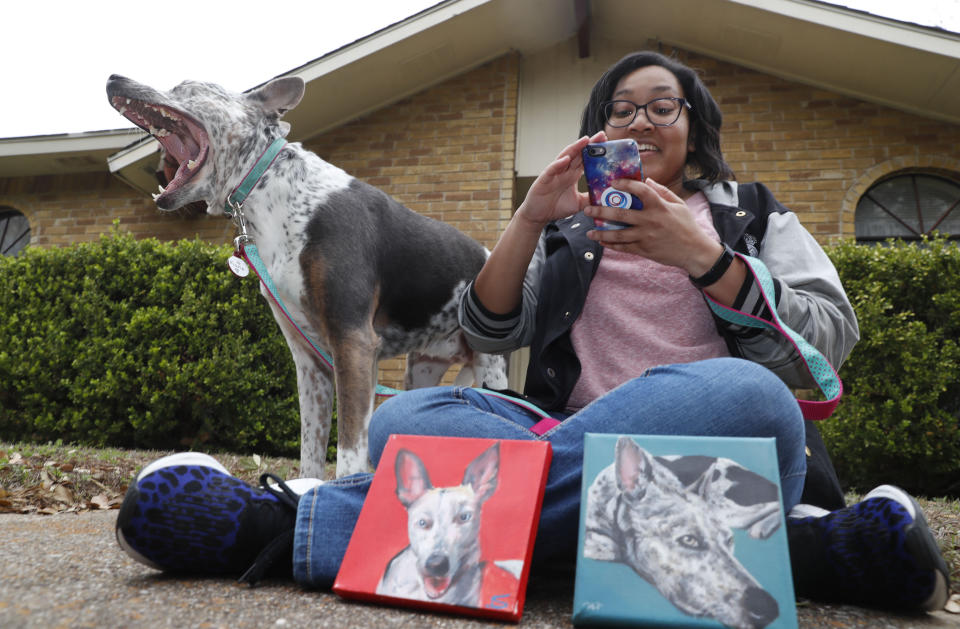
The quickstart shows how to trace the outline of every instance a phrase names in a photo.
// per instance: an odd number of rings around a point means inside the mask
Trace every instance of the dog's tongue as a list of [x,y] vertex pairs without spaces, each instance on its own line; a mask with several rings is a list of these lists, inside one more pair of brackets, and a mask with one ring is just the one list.
[[424,580],[425,589],[429,598],[438,598],[446,591],[449,586],[450,581],[449,577],[425,577]]

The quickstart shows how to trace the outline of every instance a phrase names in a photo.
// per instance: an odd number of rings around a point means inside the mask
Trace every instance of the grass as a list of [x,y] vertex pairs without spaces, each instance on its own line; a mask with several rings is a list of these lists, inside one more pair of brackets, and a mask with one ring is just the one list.
[[[118,508],[129,484],[140,468],[156,459],[173,452],[148,450],[124,450],[73,445],[59,442],[43,444],[0,442],[0,513],[24,513],[47,514]],[[960,500],[949,498],[931,498],[917,497],[951,572],[952,591],[960,594]],[[222,453],[211,452],[232,474],[252,484],[257,484],[260,474],[268,471],[284,478],[296,478],[299,474],[299,460],[250,454]],[[857,502],[862,496],[849,493],[847,503]],[[332,476],[334,466],[330,464],[326,475]]]

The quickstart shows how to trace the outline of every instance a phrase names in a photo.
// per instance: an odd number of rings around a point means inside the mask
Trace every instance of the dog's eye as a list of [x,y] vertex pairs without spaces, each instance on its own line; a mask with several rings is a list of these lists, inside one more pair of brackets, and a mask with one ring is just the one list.
[[697,550],[703,549],[705,546],[702,540],[695,535],[690,534],[686,534],[677,538],[677,543],[686,548]]
[[429,530],[432,526],[432,520],[425,518],[421,518],[417,521],[417,525],[419,528]]
[[461,523],[466,523],[472,519],[472,512],[462,512],[458,514],[457,520]]

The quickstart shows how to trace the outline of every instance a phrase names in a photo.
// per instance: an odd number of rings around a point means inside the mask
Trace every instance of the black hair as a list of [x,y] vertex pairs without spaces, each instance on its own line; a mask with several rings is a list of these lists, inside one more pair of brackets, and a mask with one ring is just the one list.
[[724,179],[735,179],[732,170],[724,160],[720,146],[720,129],[722,125],[722,115],[718,105],[696,71],[677,60],[652,51],[642,51],[629,54],[610,67],[594,85],[582,114],[580,136],[591,136],[604,129],[606,123],[602,104],[610,100],[617,85],[624,76],[640,68],[656,65],[665,68],[675,76],[683,90],[683,95],[693,108],[687,111],[690,118],[690,133],[696,150],[688,152],[686,164],[697,169],[697,176],[712,182]]

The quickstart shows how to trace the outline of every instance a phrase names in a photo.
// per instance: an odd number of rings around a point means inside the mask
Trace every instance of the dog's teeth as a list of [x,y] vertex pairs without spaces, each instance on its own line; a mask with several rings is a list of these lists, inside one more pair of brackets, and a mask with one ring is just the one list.
[[154,193],[151,195],[154,201],[156,202],[157,200],[161,195],[157,193]]
[[131,103],[131,99],[129,98],[126,99],[126,104],[130,104]]
[[125,107],[127,106],[121,106],[118,111],[122,115],[124,114],[127,108]]
[[158,185],[159,191],[161,193],[165,192],[165,189],[162,185]]
[[192,170],[196,168],[197,167],[197,163],[196,161],[191,159],[187,163],[187,165],[188,169]]

